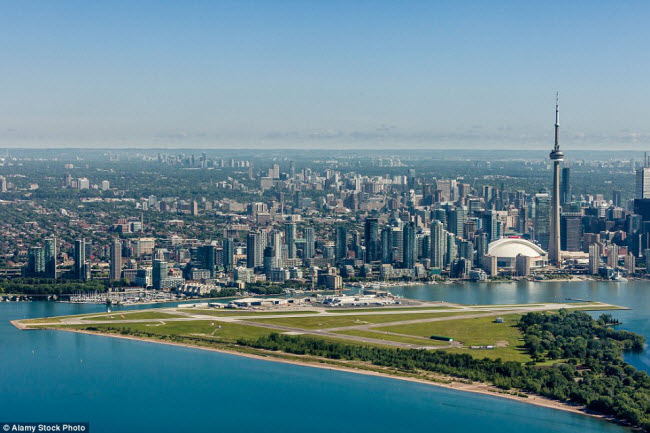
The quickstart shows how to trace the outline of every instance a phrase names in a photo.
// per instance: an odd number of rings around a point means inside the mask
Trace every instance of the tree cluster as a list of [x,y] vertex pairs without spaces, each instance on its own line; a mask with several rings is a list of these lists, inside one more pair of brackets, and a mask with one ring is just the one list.
[[588,408],[619,419],[650,431],[650,378],[646,372],[637,370],[623,361],[622,350],[637,349],[644,343],[643,337],[626,331],[617,331],[600,324],[586,313],[562,311],[558,314],[530,313],[522,317],[520,325],[525,334],[526,346],[538,359],[542,355],[569,359],[565,362],[559,362],[551,367],[538,367],[517,362],[475,358],[468,354],[453,354],[440,350],[398,349],[366,346],[327,341],[314,337],[273,334],[253,340],[239,339],[238,344],[255,348],[335,359],[355,360],[406,371],[429,371],[466,379],[494,384],[503,389],[516,389],[569,403],[584,405]]

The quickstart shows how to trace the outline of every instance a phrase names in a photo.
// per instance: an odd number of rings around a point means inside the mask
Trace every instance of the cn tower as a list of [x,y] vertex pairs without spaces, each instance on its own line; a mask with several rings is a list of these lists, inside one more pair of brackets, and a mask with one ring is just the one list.
[[560,150],[558,138],[559,130],[559,114],[558,95],[556,92],[555,132],[555,142],[553,150],[550,154],[550,158],[553,163],[553,179],[552,202],[552,208],[550,234],[548,253],[549,264],[555,265],[559,265],[561,260],[560,253],[560,211],[559,188],[560,173],[559,166],[560,162],[564,160],[564,155]]

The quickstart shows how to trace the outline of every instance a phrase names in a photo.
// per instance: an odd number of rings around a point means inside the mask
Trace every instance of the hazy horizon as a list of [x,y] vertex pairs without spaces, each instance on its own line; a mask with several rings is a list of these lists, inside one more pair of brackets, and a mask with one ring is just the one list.
[[0,109],[0,147],[203,148],[433,149],[454,147],[492,149],[551,149],[553,138],[555,92],[560,91],[561,130],[560,143],[564,149],[644,149],[650,142],[646,113],[650,112],[650,59],[645,46],[650,34],[646,24],[650,4],[591,2],[529,4],[514,2],[485,3],[481,2],[235,2],[200,3],[136,2],[91,3],[67,1],[49,3],[27,2],[5,3],[0,21],[0,39],[3,49]]

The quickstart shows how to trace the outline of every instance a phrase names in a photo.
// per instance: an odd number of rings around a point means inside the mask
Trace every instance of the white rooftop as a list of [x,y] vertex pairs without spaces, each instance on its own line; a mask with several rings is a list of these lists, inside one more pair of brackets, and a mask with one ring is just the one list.
[[492,242],[488,246],[488,255],[496,257],[507,257],[514,258],[520,254],[530,257],[538,257],[545,256],[547,253],[541,248],[535,244],[525,239],[513,237],[508,237],[506,238],[502,238]]

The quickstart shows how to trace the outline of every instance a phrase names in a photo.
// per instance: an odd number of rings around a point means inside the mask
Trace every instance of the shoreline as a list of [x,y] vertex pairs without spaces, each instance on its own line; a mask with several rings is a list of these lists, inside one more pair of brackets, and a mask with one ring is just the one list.
[[[208,351],[260,360],[327,370],[332,370],[377,377],[381,377],[435,386],[452,390],[467,392],[506,399],[545,408],[553,409],[596,418],[629,427],[630,426],[612,417],[591,411],[582,406],[565,403],[534,394],[528,394],[522,391],[515,391],[529,396],[526,398],[499,391],[496,387],[480,382],[469,384],[460,382],[444,383],[422,378],[393,375],[389,373],[344,366],[279,358],[272,355],[264,355],[248,353],[225,349],[194,345],[190,344],[123,335],[104,333],[75,329],[43,328],[49,330],[69,332],[123,339],[155,344],[161,344]],[[34,330],[13,321],[11,323],[19,329],[24,330]],[[298,355],[286,354],[293,357]],[[461,380],[463,378],[451,378]]]

